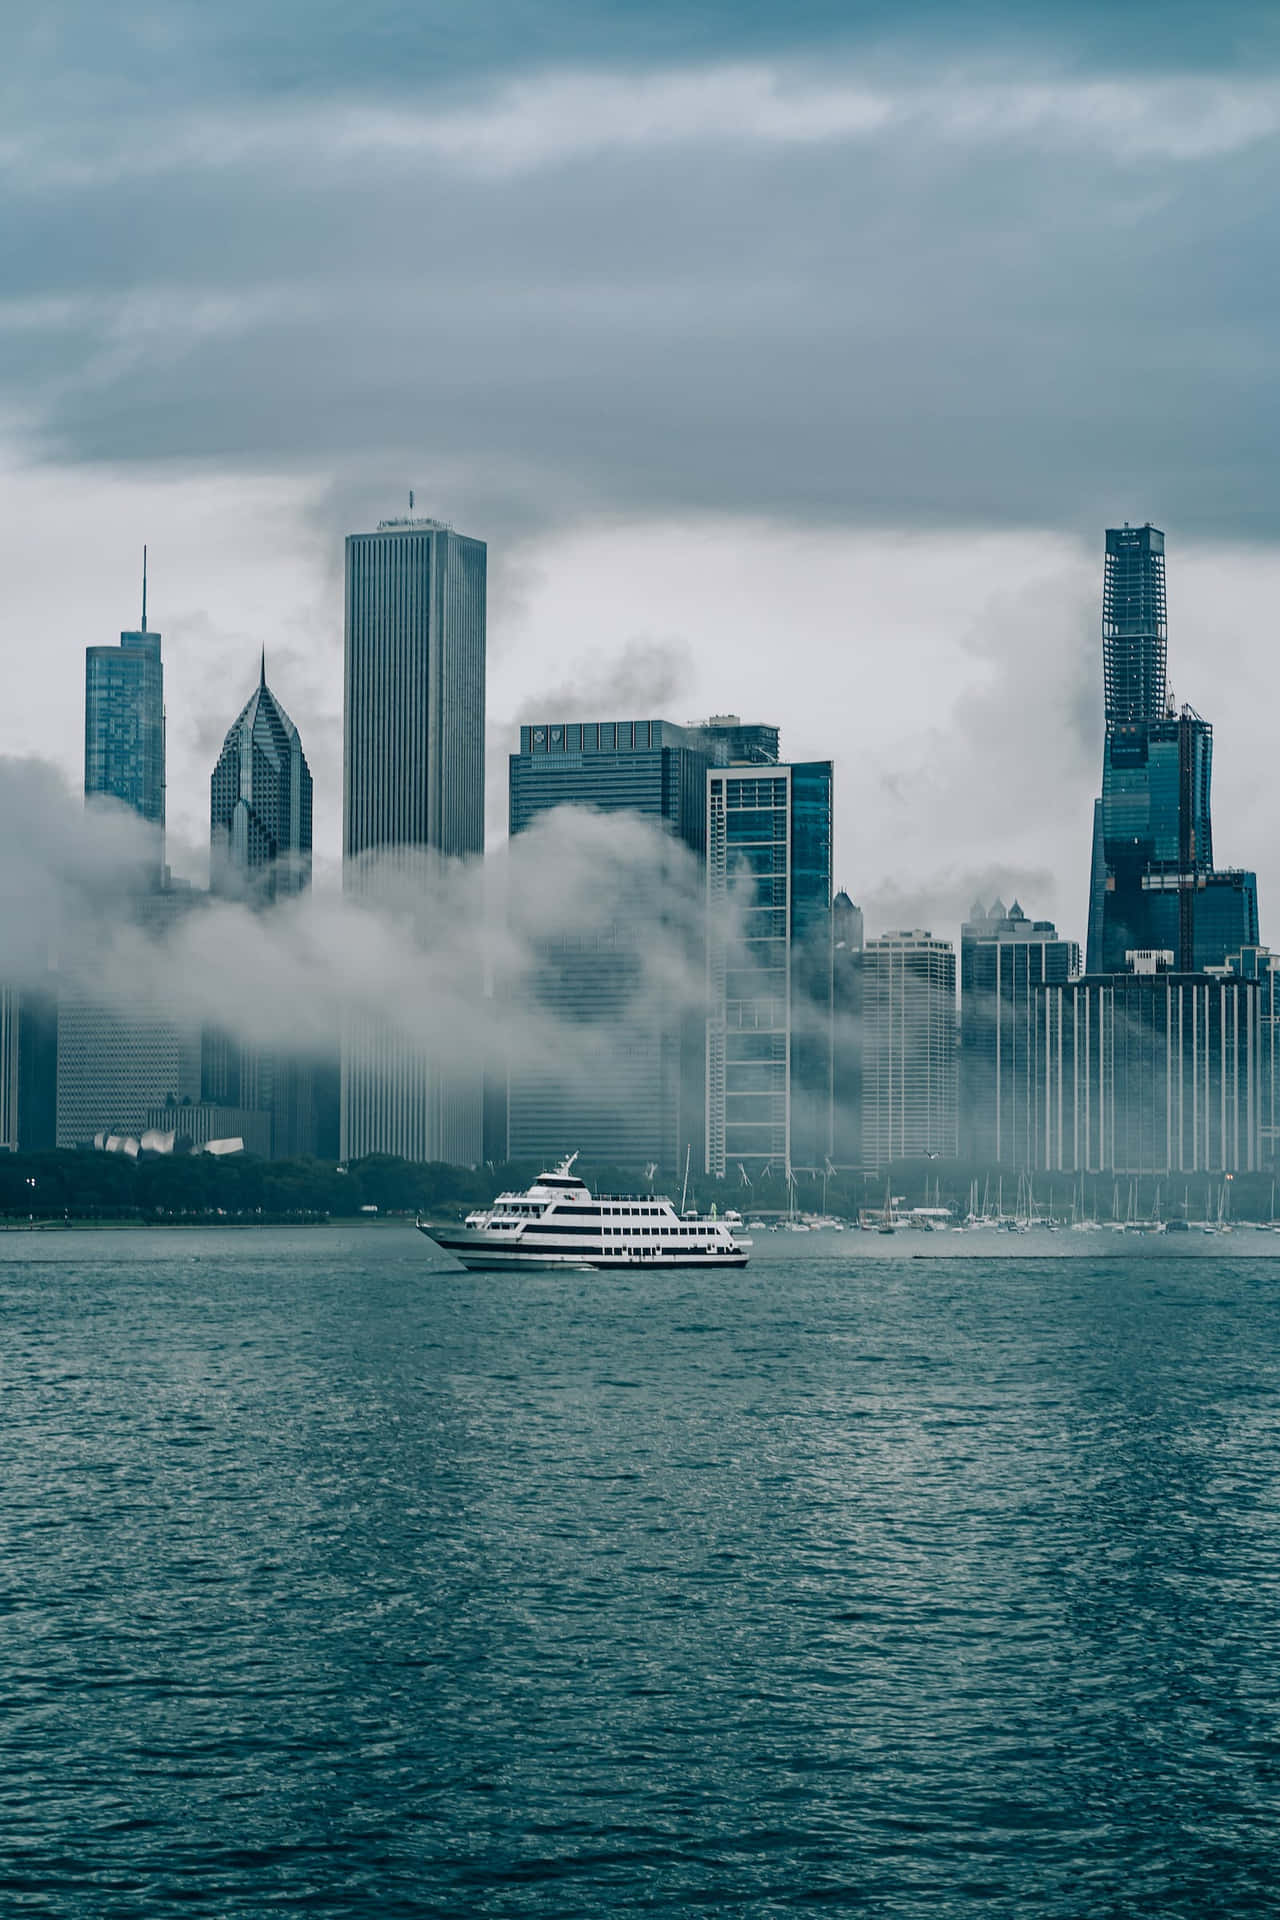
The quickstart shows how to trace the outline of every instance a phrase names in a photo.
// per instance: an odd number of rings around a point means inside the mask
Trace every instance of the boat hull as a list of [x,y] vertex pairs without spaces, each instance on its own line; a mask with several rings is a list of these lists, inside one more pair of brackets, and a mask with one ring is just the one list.
[[509,1271],[519,1269],[533,1271],[627,1271],[661,1269],[741,1268],[747,1265],[747,1251],[737,1249],[698,1254],[682,1251],[606,1252],[566,1249],[520,1247],[516,1243],[496,1244],[490,1235],[466,1229],[431,1229],[418,1222],[418,1230],[437,1247],[458,1259],[470,1271]]

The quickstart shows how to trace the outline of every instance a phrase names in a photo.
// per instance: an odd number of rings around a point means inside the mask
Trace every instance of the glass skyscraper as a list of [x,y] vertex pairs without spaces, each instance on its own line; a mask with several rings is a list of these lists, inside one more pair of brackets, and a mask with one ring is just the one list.
[[310,884],[312,857],[312,779],[297,729],[266,684],[264,653],[259,683],[229,730],[211,780],[211,890],[265,902],[303,890]]
[[785,1178],[798,1167],[822,1168],[832,1151],[833,944],[832,911],[832,762],[789,764],[746,763],[711,770],[707,777],[708,997],[706,1112],[706,1168],[719,1177],[740,1165],[752,1179],[767,1167]]
[[118,646],[94,645],[86,648],[85,715],[85,799],[112,798],[131,808],[155,830],[155,866],[157,879],[163,871],[165,810],[165,724],[161,633],[147,629],[145,569],[141,629],[122,632]]
[[[211,779],[211,892],[263,907],[303,891],[311,884],[313,783],[297,729],[266,683],[264,654],[258,684],[227,734]],[[247,1046],[234,1034],[210,1029],[205,1031],[202,1053],[202,1100],[220,1111],[244,1109],[257,1117],[249,1133],[239,1122],[217,1121],[222,1130],[259,1141],[266,1129],[266,1151],[282,1159],[321,1150],[315,1112],[315,1083],[324,1065],[274,1047]],[[184,1129],[192,1116],[184,1109]]]
[[1181,972],[1223,963],[1229,954],[1257,940],[1257,890],[1252,872],[1215,870],[1211,819],[1212,727],[1188,705],[1175,712],[1169,704],[1166,677],[1166,600],[1163,533],[1150,526],[1107,530],[1103,598],[1103,648],[1106,725],[1102,793],[1095,810],[1087,956],[1089,974],[1123,972],[1129,951],[1171,951]]
[[[346,542],[343,841],[345,888],[355,894],[376,886],[376,862],[414,853],[463,858],[483,852],[486,624],[486,546],[432,519],[382,521],[374,533],[351,535]],[[382,1152],[416,1160],[478,1164],[483,1150],[482,1075],[445,1074],[422,1046],[406,1036],[392,1015],[352,1014],[344,1030],[341,1090],[341,1154],[344,1159]]]

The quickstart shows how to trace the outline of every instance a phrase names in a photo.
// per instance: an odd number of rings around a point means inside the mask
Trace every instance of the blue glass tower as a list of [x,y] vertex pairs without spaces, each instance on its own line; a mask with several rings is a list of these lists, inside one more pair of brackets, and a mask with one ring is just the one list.
[[1173,710],[1166,684],[1166,605],[1163,533],[1149,525],[1107,530],[1103,602],[1103,640],[1106,723],[1102,793],[1096,805],[1087,953],[1089,973],[1122,973],[1130,951],[1169,951],[1181,972],[1224,963],[1228,955],[1257,938],[1256,878],[1250,873],[1215,871],[1211,819],[1212,727],[1191,706]]
[[127,805],[155,829],[156,868],[163,870],[165,807],[165,725],[161,634],[147,629],[145,554],[141,629],[121,633],[119,646],[90,646],[86,651],[85,734],[85,799],[110,797]]
[[313,782],[296,728],[266,684],[264,651],[259,683],[228,733],[211,779],[211,889],[267,901],[304,890],[311,882]]

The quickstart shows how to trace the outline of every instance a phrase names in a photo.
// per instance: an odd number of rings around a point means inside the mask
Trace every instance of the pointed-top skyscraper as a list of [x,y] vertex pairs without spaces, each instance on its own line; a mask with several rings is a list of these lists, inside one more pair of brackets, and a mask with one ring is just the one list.
[[259,682],[227,734],[211,780],[211,890],[266,901],[300,891],[310,884],[312,859],[312,780],[297,729],[265,681],[265,649],[261,658]]

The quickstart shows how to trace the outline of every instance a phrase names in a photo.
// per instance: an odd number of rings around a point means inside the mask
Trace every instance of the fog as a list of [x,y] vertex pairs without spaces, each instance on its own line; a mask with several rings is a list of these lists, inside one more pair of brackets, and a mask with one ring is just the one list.
[[482,863],[450,861],[414,851],[370,860],[348,876],[347,890],[323,886],[264,910],[183,888],[158,896],[138,887],[156,848],[145,825],[123,807],[85,804],[46,762],[0,758],[0,805],[7,829],[0,847],[0,982],[21,987],[48,985],[51,964],[62,982],[122,1016],[215,1026],[248,1044],[307,1054],[336,1052],[344,1014],[375,1018],[430,1054],[442,1069],[474,1069],[483,1059],[505,1058],[516,1071],[551,1066],[588,1075],[611,1046],[612,1028],[573,1023],[571,1040],[538,992],[548,945],[610,943],[622,928],[628,951],[626,1018],[640,1025],[698,1011],[704,1004],[702,875],[692,855],[666,832],[636,816],[604,816],[568,808],[549,815]]

